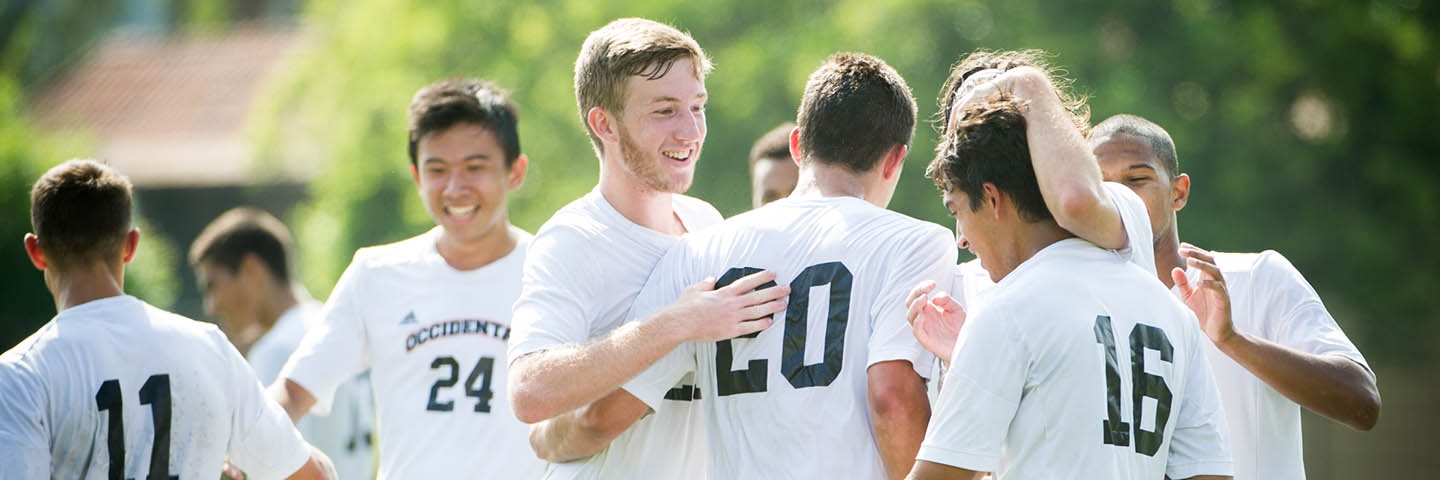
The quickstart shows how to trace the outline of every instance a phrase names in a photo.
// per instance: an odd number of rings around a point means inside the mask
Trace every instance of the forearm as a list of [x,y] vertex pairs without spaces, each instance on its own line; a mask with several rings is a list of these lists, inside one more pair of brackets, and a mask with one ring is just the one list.
[[913,468],[916,456],[923,441],[930,416],[930,407],[923,380],[907,361],[888,361],[871,366],[869,370],[870,413],[878,447],[889,478],[894,480],[903,479]]
[[626,381],[643,371],[683,342],[683,337],[665,329],[663,311],[652,318],[625,324],[604,336],[589,342],[533,353],[517,359],[511,367],[509,385],[512,405],[518,418],[524,423],[536,423],[584,406],[616,390]]
[[1239,332],[1229,338],[1217,343],[1219,349],[1266,384],[1292,401],[1323,416],[1363,431],[1373,428],[1379,417],[1381,400],[1373,373],[1359,363],[1344,357],[1315,355],[1294,350],[1259,337]]
[[288,378],[280,378],[268,388],[266,393],[283,408],[293,423],[298,423],[316,403],[314,396],[302,386]]
[[1031,67],[1029,72],[1016,80],[1015,95],[1030,102],[1025,114],[1029,151],[1037,183],[1048,208],[1061,227],[1104,248],[1117,249],[1126,247],[1128,243],[1117,207],[1104,191],[1102,175],[1088,143],[1057,95],[1047,75]]
[[620,389],[589,405],[563,414],[532,426],[530,437],[531,446],[539,458],[558,463],[573,461],[591,456],[599,452],[637,421],[649,412],[649,407],[625,390]]

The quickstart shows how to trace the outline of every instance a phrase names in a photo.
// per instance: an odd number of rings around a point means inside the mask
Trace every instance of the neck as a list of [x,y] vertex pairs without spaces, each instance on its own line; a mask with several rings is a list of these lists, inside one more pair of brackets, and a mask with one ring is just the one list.
[[807,160],[801,165],[796,187],[791,196],[799,198],[804,197],[839,197],[848,196],[862,199],[882,207],[876,182],[872,181],[866,173],[857,174],[843,167],[823,164],[812,160]]
[[1022,223],[1014,239],[1008,252],[1001,252],[1004,256],[1001,271],[996,279],[1004,277],[1045,248],[1059,241],[1074,237],[1075,235],[1059,226],[1053,219],[1034,223]]
[[123,265],[107,265],[100,262],[89,265],[74,267],[61,272],[52,268],[45,271],[46,282],[53,295],[58,312],[95,300],[123,295]]
[[1174,269],[1188,270],[1184,258],[1179,253],[1178,229],[1172,217],[1171,226],[1168,232],[1162,233],[1154,245],[1155,265],[1157,275],[1160,281],[1170,288],[1174,288],[1174,281],[1170,273]]
[[261,332],[268,332],[278,321],[281,316],[299,303],[299,298],[296,292],[300,287],[296,285],[283,284],[275,281],[269,288],[270,292],[261,302],[258,321]]
[[600,193],[620,214],[633,223],[665,234],[677,236],[686,233],[685,229],[673,207],[672,193],[658,191],[646,185],[638,179],[628,175],[621,168],[606,168],[602,161],[599,186]]
[[511,231],[508,217],[502,217],[495,228],[478,239],[472,240],[464,240],[456,238],[442,228],[442,233],[436,241],[437,251],[450,267],[462,271],[474,270],[488,265],[510,253],[516,247],[518,240]]

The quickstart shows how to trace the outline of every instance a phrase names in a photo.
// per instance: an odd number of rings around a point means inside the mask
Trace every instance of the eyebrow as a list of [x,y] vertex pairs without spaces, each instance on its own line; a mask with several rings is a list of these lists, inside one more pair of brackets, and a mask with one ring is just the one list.
[[[473,160],[488,160],[492,158],[488,155],[483,153],[473,153],[463,158],[461,161],[466,162]],[[438,162],[444,164],[444,160],[438,157],[427,157],[422,163],[427,165]]]
[[[652,104],[666,102],[680,102],[682,99],[672,96],[664,95],[652,98],[648,104]],[[694,98],[703,99],[708,99],[708,92],[701,91]]]
[[1148,164],[1140,163],[1130,165],[1127,169],[1131,169],[1131,170],[1139,168],[1150,169],[1148,170],[1154,171],[1158,173],[1158,170],[1152,166]]

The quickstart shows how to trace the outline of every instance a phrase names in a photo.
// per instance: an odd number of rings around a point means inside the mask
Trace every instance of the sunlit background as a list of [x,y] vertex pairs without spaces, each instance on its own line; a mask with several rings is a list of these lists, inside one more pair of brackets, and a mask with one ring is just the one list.
[[[201,300],[183,255],[200,228],[222,211],[239,204],[259,205],[286,220],[298,234],[300,277],[323,300],[357,247],[407,238],[432,226],[415,195],[406,157],[405,109],[415,89],[443,76],[483,76],[511,89],[521,109],[522,148],[531,158],[530,175],[511,203],[512,222],[532,232],[556,209],[592,188],[599,167],[576,114],[572,85],[573,60],[586,33],[616,17],[641,16],[667,22],[692,33],[718,65],[707,82],[709,135],[692,193],[730,215],[749,208],[746,155],[755,138],[793,115],[807,75],[831,52],[856,49],[882,57],[907,78],[927,120],[948,67],[973,48],[1039,48],[1052,52],[1089,98],[1093,122],[1118,113],[1140,114],[1169,129],[1194,187],[1189,205],[1180,215],[1181,240],[1221,251],[1279,250],[1304,273],[1377,372],[1385,404],[1377,429],[1361,434],[1306,413],[1306,467],[1312,479],[1389,478],[1433,472],[1440,458],[1428,440],[1440,425],[1440,184],[1440,7],[1435,0],[1233,2],[1218,0],[1084,2],[873,0],[813,1],[642,0],[609,5],[591,0],[515,2],[360,0],[5,0],[0,3],[0,246],[0,346],[17,343],[55,313],[40,274],[26,262],[20,239],[28,229],[28,187],[43,170],[72,156],[101,158],[128,174],[137,186],[144,235],[140,255],[127,272],[127,290],[154,304],[202,319]],[[935,131],[921,124],[892,209],[950,226],[923,169],[933,149]]]

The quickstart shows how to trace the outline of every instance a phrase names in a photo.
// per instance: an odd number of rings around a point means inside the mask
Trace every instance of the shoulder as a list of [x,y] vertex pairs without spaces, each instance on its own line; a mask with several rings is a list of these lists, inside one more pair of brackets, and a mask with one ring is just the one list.
[[609,226],[602,220],[604,205],[599,204],[604,200],[597,193],[593,192],[571,202],[554,213],[535,233],[532,241],[537,245],[578,240],[582,241],[602,235]]
[[719,223],[725,218],[719,211],[706,201],[693,197],[682,194],[673,194],[672,205],[681,215],[697,219],[708,225]]
[[391,243],[360,248],[355,252],[351,264],[351,269],[373,269],[402,264],[412,263],[420,260],[429,252],[433,251],[433,241],[440,227],[436,227],[419,235]]

